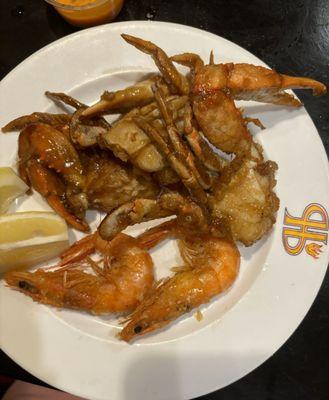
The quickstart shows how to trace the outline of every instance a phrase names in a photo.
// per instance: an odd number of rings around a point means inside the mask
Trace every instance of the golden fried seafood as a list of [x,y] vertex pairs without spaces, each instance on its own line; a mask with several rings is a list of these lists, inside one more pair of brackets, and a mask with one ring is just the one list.
[[[186,225],[186,210],[193,210],[195,217],[188,213],[188,219],[193,222],[193,226],[204,232],[208,232],[216,236],[228,236],[249,246],[258,240],[269,231],[275,221],[275,214],[279,206],[279,201],[273,190],[275,183],[274,174],[277,167],[275,163],[264,161],[261,147],[250,140],[250,148],[245,150],[242,156],[238,157],[230,164],[223,169],[221,175],[212,179],[209,190],[205,190],[204,184],[196,170],[190,163],[187,154],[192,152],[184,144],[182,138],[178,135],[166,104],[160,92],[156,92],[156,98],[159,103],[160,110],[165,114],[164,119],[167,129],[165,137],[144,119],[139,117],[134,119],[157,147],[162,154],[166,157],[188,191],[191,199],[179,195],[179,197],[167,194],[164,201],[160,198],[156,204],[149,202],[140,201],[137,214],[132,203],[122,206],[106,217],[98,229],[103,238],[108,239],[119,231],[122,221],[135,223],[145,219],[158,218],[158,214],[174,215],[178,216],[183,226]],[[175,198],[172,202],[168,204],[169,198]],[[129,214],[124,218],[124,213]]]
[[239,154],[249,150],[251,145],[251,137],[241,113],[235,106],[233,99],[254,100],[286,105],[299,106],[300,102],[292,96],[283,91],[289,88],[312,88],[314,94],[319,95],[326,93],[326,87],[321,83],[308,78],[297,78],[279,74],[269,69],[248,64],[217,64],[205,65],[199,56],[191,53],[187,53],[169,58],[164,52],[151,42],[147,42],[141,39],[127,35],[123,35],[124,39],[142,51],[151,55],[168,85],[171,77],[175,77],[171,82],[172,86],[181,75],[175,68],[171,61],[178,62],[191,68],[191,89],[193,109],[195,117],[204,134],[211,143],[225,152]]
[[[136,166],[146,172],[156,172],[156,179],[164,185],[177,182],[177,176],[172,169],[170,173],[168,162],[162,153],[153,143],[141,128],[135,118],[143,117],[151,126],[156,128],[162,136],[166,135],[162,119],[163,114],[159,107],[158,102],[153,102],[146,106],[134,109],[125,115],[112,125],[112,127],[98,137],[100,146],[103,148],[110,149],[117,157],[126,162],[129,161]],[[193,122],[192,116],[189,110],[188,98],[184,96],[179,97],[175,96],[171,96],[166,99],[170,115],[177,128],[177,134],[186,137],[197,159],[201,161],[205,160],[205,166],[214,171],[220,171],[226,163],[224,159],[212,151],[209,145],[197,131]],[[205,186],[209,186],[209,178],[203,173],[202,178]],[[202,175],[202,168],[197,160],[192,163],[198,163],[200,172]]]
[[85,211],[89,208],[94,208],[102,211],[109,212],[124,203],[137,197],[155,198],[159,190],[151,178],[127,165],[121,163],[106,153],[101,151],[77,152],[67,136],[50,126],[43,124],[30,125],[21,132],[19,138],[19,173],[23,180],[46,198],[50,206],[70,224],[77,229],[88,232],[89,228],[84,219]]
[[319,95],[326,93],[326,88],[322,83],[306,78],[297,78],[279,74],[267,68],[246,64],[227,64],[209,65],[200,67],[200,61],[194,69],[192,87],[192,99],[194,115],[205,135],[212,144],[225,152],[239,154],[249,149],[251,144],[251,136],[246,126],[246,122],[240,110],[236,108],[233,99],[240,100],[252,100],[289,106],[300,106],[301,104],[295,97],[285,92],[284,89],[293,88],[311,88],[314,94]]
[[[28,126],[20,135],[28,136],[30,144],[30,150],[35,157],[50,168],[61,174],[66,182],[73,187],[79,189],[83,187],[84,182],[82,165],[81,164],[78,153],[67,137],[60,131],[46,124],[39,124],[41,123]],[[22,149],[18,150],[23,159],[20,156],[20,162],[24,162],[24,154],[29,153],[29,150]]]
[[196,119],[206,138],[215,146],[219,149],[227,153],[232,153],[241,155],[249,151],[252,144],[252,138],[241,112],[235,105],[234,100],[221,91],[216,91],[208,94],[193,96],[193,111]]
[[[101,146],[112,150],[115,155],[123,161],[130,161],[139,168],[148,172],[156,172],[161,170],[165,167],[167,163],[147,136],[139,127],[134,120],[134,116],[144,116],[148,120],[162,129],[162,124],[160,120],[161,116],[156,103],[152,103],[142,108],[136,108],[132,110],[117,121],[113,125],[100,139]],[[182,124],[183,114],[184,107],[187,101],[187,97],[179,97],[175,96],[168,99],[168,106],[173,113],[178,123]]]
[[279,200],[273,190],[275,183],[274,174],[277,168],[276,163],[269,161],[257,162],[245,159],[244,161],[237,160],[233,165],[227,167],[220,178],[215,182],[213,191],[207,195],[207,204],[200,204],[187,196],[178,193],[170,192],[161,195],[157,200],[147,199],[137,199],[122,205],[106,216],[98,228],[100,234],[103,238],[108,239],[129,226],[138,223],[173,215],[178,217],[179,225],[186,230],[196,235],[203,233],[218,237],[228,237],[249,246],[264,236],[271,228],[275,222],[275,216],[279,206]]
[[[104,92],[100,101],[84,111],[82,115],[86,117],[116,111],[125,111],[151,103],[154,99],[152,88],[153,84],[159,82],[159,77],[155,75],[151,78],[119,91],[115,92]],[[151,55],[162,75],[172,94],[185,95],[189,93],[189,85],[186,77],[179,73],[170,59],[163,50],[151,42],[125,34],[121,34],[123,39],[145,53]],[[165,89],[167,85],[162,85]]]
[[97,209],[101,211],[109,212],[128,201],[141,197],[151,199],[157,197],[160,189],[154,182],[150,176],[135,168],[128,164],[124,164],[112,156],[108,152],[92,151],[90,152],[80,152],[80,156],[84,170],[85,178],[85,183],[84,192],[87,198],[88,204],[88,208]]
[[169,229],[166,223],[141,235],[139,239],[146,247],[151,247],[167,236],[177,236],[179,240],[179,247],[184,263],[177,273],[159,283],[155,290],[151,291],[127,319],[127,323],[120,334],[120,338],[126,341],[130,341],[141,335],[148,333],[166,326],[181,316],[208,302],[215,296],[226,291],[235,281],[239,272],[240,256],[238,249],[232,241],[207,235],[191,236],[181,232],[173,225],[173,229]]
[[[63,307],[81,310],[96,314],[106,314],[114,312],[125,312],[134,310],[152,286],[154,280],[152,259],[146,250],[138,244],[138,240],[124,234],[120,234],[110,242],[105,242],[93,234],[88,238],[96,250],[100,251],[104,257],[103,268],[98,263],[87,257],[86,264],[94,270],[95,276],[78,268],[76,264],[52,271],[40,269],[34,272],[13,271],[4,275],[5,282],[11,287],[29,296],[35,301],[61,308]],[[82,246],[88,246],[85,240]],[[80,267],[87,267],[84,263]],[[75,259],[72,253],[70,258]],[[78,252],[77,247],[73,251]]]
[[84,221],[83,216],[75,215],[70,209],[67,204],[67,193],[77,194],[83,191],[84,183],[83,169],[77,152],[65,134],[49,125],[43,124],[34,124],[26,127],[19,135],[18,162],[19,174],[24,181],[45,197],[51,207],[71,225],[77,229],[85,232],[89,230],[88,224]]
[[250,100],[281,105],[298,107],[302,105],[298,99],[284,91],[287,89],[311,89],[316,96],[325,94],[327,90],[325,85],[313,79],[302,77],[294,77],[277,73],[276,71],[260,66],[256,66],[251,64],[241,63],[213,64],[205,65],[199,55],[188,53],[171,57],[171,60],[191,68],[193,77],[192,88],[193,93],[206,93],[211,91],[222,90],[236,100]]
[[[29,296],[35,301],[61,308],[69,308],[81,310],[96,314],[107,314],[115,312],[134,311],[127,319],[128,323],[120,333],[120,338],[127,341],[165,326],[184,314],[203,304],[207,303],[215,296],[227,290],[234,282],[239,272],[240,256],[235,244],[229,240],[201,234],[197,239],[179,229],[176,221],[169,221],[146,232],[136,239],[121,233],[109,242],[102,240],[97,233],[85,237],[63,253],[61,264],[54,271],[39,269],[34,272],[11,271],[5,275],[4,279],[9,286]],[[185,263],[174,276],[158,283],[156,288],[152,289],[154,280],[152,259],[147,251],[168,237],[179,237],[179,250]],[[88,256],[96,251],[101,252],[103,258],[100,262],[93,260]],[[93,275],[85,271],[88,266],[94,271]]]
[[75,108],[75,112],[72,114],[56,114],[36,112],[28,115],[16,118],[7,124],[2,128],[2,132],[6,133],[12,131],[21,130],[29,125],[40,123],[43,123],[52,126],[66,135],[70,137],[71,141],[78,144],[83,147],[88,147],[97,145],[99,136],[104,135],[111,126],[103,117],[97,117],[89,118],[86,120],[81,120],[81,113],[88,107],[76,99],[64,93],[57,93],[46,91],[46,96],[55,102]]
[[216,182],[213,189],[212,196],[209,196],[209,208],[211,209],[212,225],[216,227],[212,232],[220,231],[224,236],[228,236],[235,240],[241,242],[248,247],[263,237],[272,227],[276,219],[276,213],[279,207],[279,200],[273,190],[275,186],[276,182],[274,175],[277,169],[277,164],[272,161],[256,160],[246,158],[242,160],[237,159],[229,166],[224,169],[222,175]]
[[[135,108],[126,114],[111,126],[103,118],[95,116],[90,118],[83,118],[82,115],[87,106],[77,100],[63,93],[56,93],[46,92],[46,95],[53,100],[77,108],[77,110],[72,116],[70,122],[70,136],[72,141],[85,148],[99,144],[100,147],[111,150],[118,158],[125,162],[129,161],[137,167],[147,172],[161,172],[155,176],[162,184],[169,184],[177,182],[177,175],[169,171],[169,167],[167,163],[149,139],[133,120],[134,116],[143,116],[160,130],[162,129],[161,113],[157,105],[154,101],[146,106],[139,108]],[[188,104],[188,100],[187,96],[168,96],[168,106],[179,129],[181,135],[185,134],[191,144],[195,143],[194,148],[198,155],[198,157],[209,158],[212,165],[213,169],[219,170],[219,166],[225,162],[220,160],[220,157],[209,151],[206,155],[207,146],[205,142],[201,144],[201,137],[197,139],[195,133],[191,131],[191,119],[186,118],[187,114],[184,109]],[[165,94],[167,91],[160,86]],[[152,95],[154,100],[154,95],[152,90]]]
[[198,130],[196,121],[193,115],[192,108],[190,104],[186,104],[185,108],[184,123],[184,135],[188,142],[188,143],[196,157],[202,162],[205,167],[214,172],[221,172],[226,165],[228,164],[227,160],[219,156],[218,153],[213,150],[209,144],[204,138],[202,133]]
[[[216,64],[212,52],[207,66],[197,54],[186,53],[170,57],[154,43],[128,35],[121,35],[125,41],[152,57],[160,72],[134,85],[115,92],[104,92],[99,102],[90,107],[63,93],[45,93],[52,100],[74,108],[73,115],[36,113],[18,118],[5,126],[2,130],[22,129],[19,138],[19,173],[24,180],[43,195],[54,209],[74,227],[85,231],[89,228],[84,219],[86,209],[92,208],[107,212],[97,232],[82,239],[62,254],[62,259],[56,270],[38,270],[34,272],[10,272],[5,277],[7,284],[39,302],[55,306],[79,309],[98,314],[116,312],[131,312],[120,335],[121,339],[127,341],[161,328],[227,290],[235,281],[239,271],[240,256],[234,241],[250,246],[268,233],[275,222],[279,201],[274,191],[276,162],[265,160],[261,146],[254,141],[246,124],[253,123],[264,130],[261,120],[244,116],[234,100],[249,100],[295,107],[301,106],[301,102],[285,89],[312,89],[314,95],[326,94],[326,86],[312,79],[286,76],[264,67],[238,63]],[[177,238],[184,266],[175,269],[175,274],[154,286],[153,263],[147,251],[169,237]],[[168,216],[175,218],[147,231],[135,239],[121,233],[127,226]],[[111,125],[101,115],[121,112],[120,118]],[[175,62],[190,68],[190,74],[185,76],[176,69]],[[88,256],[97,251],[102,252],[102,259],[96,262]],[[93,270],[93,274],[86,271],[87,266]],[[220,150],[229,154],[221,156]]]

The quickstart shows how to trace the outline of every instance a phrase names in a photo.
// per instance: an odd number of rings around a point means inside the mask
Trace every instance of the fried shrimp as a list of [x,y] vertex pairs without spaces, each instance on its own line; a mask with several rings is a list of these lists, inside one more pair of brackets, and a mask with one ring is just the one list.
[[125,312],[134,310],[152,286],[154,279],[152,258],[144,248],[140,246],[137,240],[125,234],[119,234],[110,242],[103,241],[94,233],[86,238],[73,248],[71,255],[66,251],[66,261],[77,261],[96,249],[101,250],[104,257],[104,264],[102,269],[96,262],[89,258],[84,259],[94,271],[95,275],[86,272],[75,267],[80,264],[71,264],[53,271],[39,269],[34,272],[27,272],[13,271],[5,275],[4,279],[8,285],[31,297],[35,301],[61,308],[77,309],[95,314],[106,314],[114,312]]
[[[140,243],[147,247],[151,247],[165,237],[173,235],[179,237],[179,249],[185,264],[176,274],[160,283],[158,287],[148,295],[128,318],[128,322],[120,334],[120,338],[128,342],[137,337],[164,327],[184,314],[208,302],[215,296],[227,290],[235,281],[239,272],[240,256],[238,249],[233,242],[226,239],[213,237],[208,235],[190,236],[179,231],[171,221],[148,231],[139,237]],[[169,229],[174,226],[174,230]]]

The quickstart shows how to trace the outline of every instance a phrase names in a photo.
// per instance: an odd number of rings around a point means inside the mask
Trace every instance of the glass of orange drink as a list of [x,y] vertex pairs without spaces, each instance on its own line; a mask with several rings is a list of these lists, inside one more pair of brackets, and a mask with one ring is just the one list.
[[118,14],[123,6],[124,0],[46,0],[46,2],[54,6],[54,7],[60,15],[72,25],[80,27],[85,27],[97,25],[112,21]]

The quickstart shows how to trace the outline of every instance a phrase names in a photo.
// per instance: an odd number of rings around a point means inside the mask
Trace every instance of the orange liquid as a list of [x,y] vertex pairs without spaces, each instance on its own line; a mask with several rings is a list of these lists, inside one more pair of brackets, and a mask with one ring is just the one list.
[[[124,0],[108,0],[103,3],[92,7],[80,10],[70,10],[63,8],[59,7],[55,7],[58,12],[70,23],[76,26],[83,27],[92,26],[112,21],[116,17],[120,11],[122,7]],[[87,0],[58,0],[58,3],[65,5],[69,5],[77,7],[81,7],[97,3],[97,1]]]
[[57,0],[59,4],[60,3],[65,5],[78,6],[84,6],[89,5],[96,2],[96,0]]

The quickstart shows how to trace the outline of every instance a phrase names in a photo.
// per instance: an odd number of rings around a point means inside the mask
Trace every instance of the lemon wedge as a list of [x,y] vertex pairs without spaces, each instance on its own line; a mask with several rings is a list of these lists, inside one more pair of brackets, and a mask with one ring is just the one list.
[[24,194],[28,190],[28,186],[16,175],[12,168],[8,167],[1,167],[0,170],[0,213],[5,213],[8,209],[11,202],[18,197]]
[[38,212],[33,211],[29,212],[20,212],[0,215],[0,274],[12,269],[21,268],[27,268],[42,262],[47,261],[59,255],[64,249],[68,247],[68,233],[66,224],[64,220],[54,213],[50,212]]

